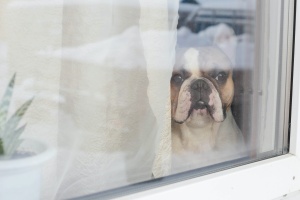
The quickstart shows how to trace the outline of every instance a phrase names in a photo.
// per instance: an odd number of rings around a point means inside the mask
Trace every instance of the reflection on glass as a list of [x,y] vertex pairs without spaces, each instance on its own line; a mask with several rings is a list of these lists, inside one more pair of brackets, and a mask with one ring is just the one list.
[[[270,156],[278,155],[283,147],[275,145],[281,132],[276,129],[278,105],[281,105],[277,84],[280,76],[278,67],[270,57],[272,50],[280,47],[276,42],[266,45],[263,50],[258,48],[257,39],[265,40],[258,26],[255,22],[259,12],[254,0],[199,0],[169,1],[137,0],[65,1],[7,0],[0,2],[0,91],[4,91],[7,82],[13,73],[18,73],[15,107],[28,98],[35,96],[35,100],[25,117],[28,123],[25,136],[47,142],[58,150],[57,158],[47,164],[43,173],[41,199],[82,197],[93,194],[103,196],[101,192],[122,187],[127,190],[126,186],[151,180],[157,180],[162,177],[178,180],[185,177],[184,172],[191,172],[201,174],[215,171],[264,157],[266,153]],[[270,31],[277,30],[281,23],[271,23],[265,26]],[[258,52],[265,52],[263,59],[267,65],[259,65]],[[279,8],[271,14],[279,16]],[[120,190],[114,190],[115,195]]]

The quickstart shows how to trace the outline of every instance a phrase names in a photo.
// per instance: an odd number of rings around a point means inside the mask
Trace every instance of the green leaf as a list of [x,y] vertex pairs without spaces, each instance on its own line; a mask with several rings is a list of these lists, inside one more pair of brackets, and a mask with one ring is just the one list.
[[16,150],[19,146],[23,140],[19,139],[21,134],[24,132],[26,125],[23,126],[17,129],[18,126],[22,118],[25,114],[31,104],[33,100],[33,98],[25,102],[7,121],[9,108],[11,102],[15,80],[16,74],[14,74],[8,86],[0,103],[0,157],[5,158],[9,158]]
[[5,152],[4,151],[4,147],[2,139],[0,139],[0,157],[2,154],[3,156]]
[[18,129],[8,135],[6,139],[5,138],[6,144],[5,146],[6,154],[10,154],[9,155],[13,153],[16,149],[15,148],[15,143],[18,142],[20,136],[24,131],[26,127],[26,124],[24,125]]
[[14,74],[7,87],[6,92],[5,92],[0,105],[0,134],[3,129],[4,129],[4,125],[6,121],[9,107],[10,104],[13,91],[13,89],[15,81],[16,74]]
[[15,152],[16,150],[20,145],[23,141],[22,139],[17,139],[19,140],[14,141],[14,143],[12,143],[10,149],[7,151],[5,153],[6,156],[12,156]]
[[14,132],[23,116],[26,112],[33,100],[33,98],[24,103],[14,114],[8,121],[5,125],[5,126],[3,134],[4,136],[2,137],[5,137],[10,133]]

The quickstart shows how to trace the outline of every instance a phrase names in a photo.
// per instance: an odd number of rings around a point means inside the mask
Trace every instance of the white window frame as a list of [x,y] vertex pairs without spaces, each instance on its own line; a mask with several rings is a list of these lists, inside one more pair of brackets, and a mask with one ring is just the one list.
[[194,199],[217,200],[270,200],[300,190],[300,55],[300,4],[297,4],[296,11],[296,22],[294,46],[294,62],[293,81],[290,137],[290,150],[288,154],[234,168],[211,174],[156,188],[121,197],[119,199],[140,199],[144,200],[151,199]]

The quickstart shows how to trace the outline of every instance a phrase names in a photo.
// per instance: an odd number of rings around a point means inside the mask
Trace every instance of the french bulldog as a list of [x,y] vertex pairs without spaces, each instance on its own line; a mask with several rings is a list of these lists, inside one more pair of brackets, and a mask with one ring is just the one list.
[[170,83],[171,91],[172,140],[172,172],[178,172],[218,163],[239,157],[245,152],[245,145],[243,136],[234,119],[231,110],[231,106],[234,95],[234,83],[232,77],[232,67],[229,58],[217,47],[209,46],[211,47],[190,48],[178,50],[172,76]]

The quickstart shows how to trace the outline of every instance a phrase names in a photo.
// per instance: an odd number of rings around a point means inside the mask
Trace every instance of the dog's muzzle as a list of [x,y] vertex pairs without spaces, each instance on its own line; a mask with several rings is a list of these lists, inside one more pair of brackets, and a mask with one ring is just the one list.
[[195,110],[202,109],[207,109],[208,112],[214,120],[218,122],[223,121],[226,116],[226,114],[223,109],[221,99],[219,93],[216,88],[211,81],[205,78],[201,78],[196,80],[192,83],[190,87],[191,99],[192,104],[191,102],[190,114],[195,108]]
[[226,115],[224,111],[222,102],[219,93],[217,89],[211,81],[206,78],[202,77],[195,80],[191,80],[190,85],[188,82],[184,82],[182,88],[181,88],[178,96],[178,100],[176,104],[176,108],[175,112],[172,117],[176,123],[184,123],[195,110],[200,110],[207,109],[209,114],[215,122],[221,122],[225,119]]
[[206,80],[202,79],[198,79],[191,84],[191,91],[192,101],[194,106],[192,107],[195,109],[204,109],[208,107],[210,105],[208,104],[210,100],[209,97],[212,92],[212,90]]

